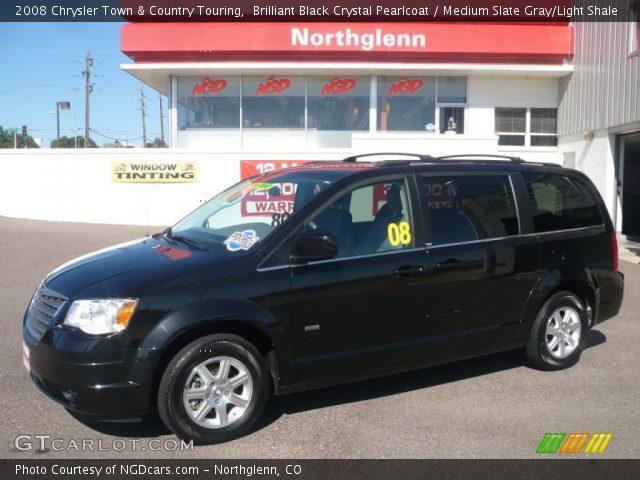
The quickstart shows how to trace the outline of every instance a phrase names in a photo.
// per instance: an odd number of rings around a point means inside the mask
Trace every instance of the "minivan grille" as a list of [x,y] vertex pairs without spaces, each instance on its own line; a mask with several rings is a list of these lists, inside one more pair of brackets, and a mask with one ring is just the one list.
[[59,294],[41,286],[36,293],[27,313],[26,324],[27,329],[30,335],[37,341],[41,339],[47,329],[53,324],[56,319],[57,315],[66,302],[65,298]]

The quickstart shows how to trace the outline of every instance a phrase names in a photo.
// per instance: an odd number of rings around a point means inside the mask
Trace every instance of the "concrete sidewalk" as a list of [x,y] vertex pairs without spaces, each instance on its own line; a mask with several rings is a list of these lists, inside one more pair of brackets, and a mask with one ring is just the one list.
[[640,242],[628,240],[626,236],[618,233],[619,256],[621,260],[633,263],[638,264],[640,263]]

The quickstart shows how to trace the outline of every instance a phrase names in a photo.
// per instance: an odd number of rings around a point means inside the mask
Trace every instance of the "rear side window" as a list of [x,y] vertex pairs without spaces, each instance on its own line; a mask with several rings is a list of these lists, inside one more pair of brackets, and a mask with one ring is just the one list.
[[463,242],[517,235],[519,231],[517,214],[513,193],[508,175],[445,175],[423,177],[426,223],[429,227],[428,237],[433,245]]
[[601,225],[603,220],[595,200],[586,188],[576,179],[556,174],[540,173],[523,173],[523,178],[526,186],[533,219],[535,232],[542,232]]

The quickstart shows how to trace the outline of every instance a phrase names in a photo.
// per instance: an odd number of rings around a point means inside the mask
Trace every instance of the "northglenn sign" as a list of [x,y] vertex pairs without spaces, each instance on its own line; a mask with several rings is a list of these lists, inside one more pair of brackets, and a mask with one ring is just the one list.
[[356,22],[330,23],[293,22],[289,23],[242,23],[221,22],[217,23],[132,23],[122,27],[122,51],[137,62],[222,61],[250,60],[264,62],[275,60],[294,61],[341,60],[347,62],[385,60],[416,62],[441,62],[542,63],[561,64],[573,54],[573,27],[565,24],[416,23],[360,23]]
[[367,33],[362,33],[352,30],[351,28],[341,29],[331,32],[319,32],[306,28],[301,29],[294,27],[291,30],[291,43],[292,47],[300,46],[305,47],[328,47],[332,46],[349,48],[350,47],[356,47],[365,51],[369,51],[382,46],[390,48],[397,47],[404,47],[414,49],[424,49],[426,46],[426,35],[421,33],[385,33],[382,28],[377,28],[371,32]]

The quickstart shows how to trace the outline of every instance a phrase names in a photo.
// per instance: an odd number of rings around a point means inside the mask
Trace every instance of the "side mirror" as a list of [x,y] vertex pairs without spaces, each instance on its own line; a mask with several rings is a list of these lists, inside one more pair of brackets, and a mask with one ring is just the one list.
[[291,253],[291,260],[296,263],[302,263],[310,261],[323,260],[334,258],[338,255],[338,246],[334,236],[326,231],[316,230],[303,233],[303,235],[296,240]]

